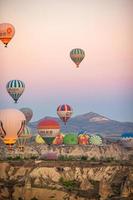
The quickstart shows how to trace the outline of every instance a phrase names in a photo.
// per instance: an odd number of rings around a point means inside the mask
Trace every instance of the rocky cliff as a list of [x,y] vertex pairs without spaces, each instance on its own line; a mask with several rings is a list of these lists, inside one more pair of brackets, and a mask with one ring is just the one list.
[[80,162],[76,163],[71,161],[64,163],[62,160],[62,163],[58,163],[58,161],[53,161],[52,160],[48,168],[48,163],[42,161],[22,162],[9,162],[11,163],[3,162],[0,163],[0,200],[10,199],[15,200],[23,199],[26,200],[31,200],[32,198],[40,200],[88,200],[111,200],[115,199],[126,200],[133,200],[133,168],[132,164],[125,165],[119,164],[95,164],[91,165],[88,161]]
[[[49,152],[54,153],[58,156],[57,157],[61,156],[74,157],[75,159],[80,157],[85,156],[89,159],[87,160],[94,158],[99,160],[109,158],[113,158],[116,160],[127,160],[129,156],[130,152],[130,151],[118,144],[112,143],[112,144],[100,146],[86,145],[69,145],[64,146],[54,145],[49,146],[47,145],[39,145],[35,144],[27,146],[26,146],[24,151],[22,152],[18,150],[20,149],[14,148],[14,150],[10,152],[5,149],[1,149],[0,154],[0,159],[4,159],[9,156],[15,157],[16,156],[20,156],[28,158],[35,156],[36,157],[40,157],[46,153]],[[133,153],[133,149],[131,152],[132,153]]]

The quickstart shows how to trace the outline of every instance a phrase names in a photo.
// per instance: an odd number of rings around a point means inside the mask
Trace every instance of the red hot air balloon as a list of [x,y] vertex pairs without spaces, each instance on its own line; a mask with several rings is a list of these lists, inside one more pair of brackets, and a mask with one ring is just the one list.
[[15,29],[13,25],[8,23],[4,23],[0,24],[0,40],[1,40],[4,45],[5,43],[5,47],[7,47],[8,44],[13,37],[15,33]]
[[64,123],[66,126],[66,122],[71,118],[73,111],[71,107],[69,105],[65,104],[64,105],[60,105],[57,109],[57,114]]

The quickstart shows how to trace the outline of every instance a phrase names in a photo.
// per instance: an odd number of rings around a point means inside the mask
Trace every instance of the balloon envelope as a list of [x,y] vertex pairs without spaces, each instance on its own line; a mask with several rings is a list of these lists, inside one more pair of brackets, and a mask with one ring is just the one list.
[[29,139],[32,137],[31,130],[28,126],[25,126],[22,132],[21,133],[20,137],[17,139],[16,144],[17,145],[19,149],[24,150],[25,147]]
[[64,135],[60,133],[58,134],[57,134],[53,142],[53,144],[58,145],[64,144],[63,143],[63,141]]
[[51,144],[52,144],[56,136],[60,131],[60,126],[58,122],[56,120],[52,119],[44,119],[42,120],[38,123],[38,124],[37,128],[39,133],[44,140],[45,140],[46,144],[50,145]]
[[39,144],[45,144],[45,142],[43,138],[39,135],[37,135],[35,139],[36,143]]
[[33,114],[33,111],[29,108],[21,108],[20,111],[23,112],[26,118],[26,122],[28,123],[32,118]]
[[86,145],[89,144],[89,135],[85,134],[82,134],[78,135],[78,143],[82,145]]
[[84,50],[83,50],[79,48],[75,48],[77,49],[72,49],[70,53],[70,57],[74,63],[75,63],[78,68],[79,66],[79,65],[84,58],[85,57],[85,53]]
[[11,97],[12,97],[15,102],[16,104],[19,98],[22,94],[24,92],[25,86],[25,85],[22,81],[18,80],[12,80],[8,82],[6,86],[7,90],[7,91]]
[[0,110],[0,135],[3,140],[5,144],[10,145],[11,145],[15,143],[17,138],[20,136],[25,126],[25,119],[26,121],[24,114],[20,111],[16,109],[2,109],[4,110]]
[[68,134],[64,136],[64,141],[63,139],[64,144],[71,145],[78,144],[78,139],[76,134],[71,134],[73,133],[69,134]]
[[103,143],[102,138],[100,135],[91,135],[90,138],[90,144],[95,145],[101,145]]
[[13,37],[15,33],[15,29],[13,25],[9,23],[4,23],[0,24],[0,40],[1,40],[4,45],[5,43],[5,47],[7,47],[8,44]]
[[58,106],[57,110],[57,114],[64,123],[65,125],[66,123],[71,117],[73,113],[73,111],[71,107],[67,104],[63,104],[63,105]]

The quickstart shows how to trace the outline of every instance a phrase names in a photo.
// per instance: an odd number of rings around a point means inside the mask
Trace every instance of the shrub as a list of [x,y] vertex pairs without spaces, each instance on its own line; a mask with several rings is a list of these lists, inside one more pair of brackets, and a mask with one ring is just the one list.
[[114,161],[114,158],[112,157],[107,157],[107,159],[106,157],[104,161],[106,162],[110,162]]
[[74,180],[64,180],[64,179],[62,176],[59,180],[60,184],[64,186],[65,188],[69,190],[73,190],[74,188],[78,188],[80,184],[78,181]]
[[90,158],[90,161],[96,161],[98,160],[94,157]]
[[82,156],[81,159],[82,161],[86,161],[88,157],[86,156]]
[[38,157],[34,155],[29,158],[34,160],[37,158],[38,158]]

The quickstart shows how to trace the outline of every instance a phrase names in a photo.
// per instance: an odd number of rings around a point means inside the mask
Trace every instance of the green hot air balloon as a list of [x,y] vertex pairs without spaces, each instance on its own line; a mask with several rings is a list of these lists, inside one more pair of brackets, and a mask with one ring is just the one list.
[[27,126],[25,126],[25,127],[20,136],[20,138],[19,136],[16,142],[16,146],[20,149],[18,150],[24,151],[24,149],[27,144],[27,143],[32,136],[31,131],[31,129]]
[[73,133],[70,133],[64,136],[64,141],[63,139],[64,144],[69,145],[74,145],[78,144],[78,139],[77,135]]
[[70,53],[70,57],[74,63],[75,63],[78,68],[80,63],[81,63],[85,56],[85,54],[84,50],[83,50],[79,48],[75,48],[77,49],[72,49]]

